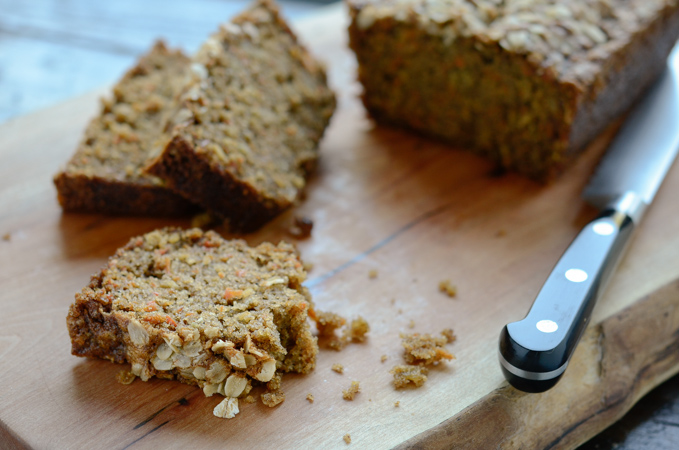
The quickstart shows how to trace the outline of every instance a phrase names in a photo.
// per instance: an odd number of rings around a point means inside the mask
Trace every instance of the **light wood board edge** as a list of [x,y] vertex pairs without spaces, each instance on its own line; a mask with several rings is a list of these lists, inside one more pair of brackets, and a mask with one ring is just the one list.
[[[593,326],[586,331],[564,377],[555,388],[541,394],[526,394],[506,385],[492,392],[457,415],[399,445],[396,449],[488,449],[492,448],[515,449],[570,449],[579,446],[625,415],[641,397],[679,371],[679,278],[664,286],[633,305]],[[488,433],[488,423],[493,423],[496,433]]]

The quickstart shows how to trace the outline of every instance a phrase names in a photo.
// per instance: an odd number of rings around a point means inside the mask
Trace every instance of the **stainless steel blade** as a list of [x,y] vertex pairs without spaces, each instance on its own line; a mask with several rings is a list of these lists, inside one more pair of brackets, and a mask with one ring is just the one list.
[[582,195],[585,200],[600,209],[606,207],[610,202],[628,192],[636,193],[646,205],[650,204],[679,150],[679,43],[670,55],[667,68],[658,80],[631,113],[614,139]]

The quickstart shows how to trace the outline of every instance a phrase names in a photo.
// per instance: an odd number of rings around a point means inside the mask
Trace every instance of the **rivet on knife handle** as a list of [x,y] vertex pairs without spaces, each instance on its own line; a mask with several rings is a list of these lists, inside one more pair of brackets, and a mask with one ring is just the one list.
[[596,301],[621,255],[637,221],[641,219],[645,205],[634,193],[626,193],[585,227],[574,240],[557,263],[542,288],[528,314],[523,320],[506,325],[500,334],[500,359],[502,370],[507,380],[518,389],[528,392],[542,392],[554,386],[564,372],[579,340],[585,329]]

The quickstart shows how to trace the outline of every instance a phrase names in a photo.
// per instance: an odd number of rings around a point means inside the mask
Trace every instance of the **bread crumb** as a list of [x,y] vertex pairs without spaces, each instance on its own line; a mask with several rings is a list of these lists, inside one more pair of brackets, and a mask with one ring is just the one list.
[[416,387],[421,387],[427,379],[428,370],[426,367],[417,365],[397,365],[390,371],[394,376],[393,383],[395,388],[398,389],[408,386],[412,384]]
[[281,388],[282,374],[278,373],[277,372],[267,384],[267,390],[270,391],[277,391]]
[[408,334],[402,333],[400,336],[402,340],[402,345],[404,349],[404,353],[403,358],[407,364],[421,364],[425,365],[436,364],[445,359],[450,360],[454,359],[454,355],[450,353],[443,347],[448,341],[447,336],[433,336],[429,334],[418,334],[420,333]]
[[408,328],[413,329],[415,327],[415,323],[414,320],[410,320],[409,325],[408,323]]
[[266,392],[261,395],[261,399],[263,404],[270,407],[274,407],[281,403],[285,400],[285,394],[279,390],[280,391]]
[[3,240],[6,241],[10,241],[11,239],[11,233],[7,232],[9,233],[5,233],[2,237]]
[[247,395],[244,399],[244,403],[245,402],[249,404],[255,403],[256,401],[255,397],[251,395]]
[[503,237],[507,235],[507,231],[505,229],[501,229],[497,231],[496,236],[499,237]]
[[456,335],[455,337],[453,330],[450,328],[448,328],[441,331],[441,335],[443,335],[446,339],[448,344],[449,343],[453,343],[456,339]]
[[439,283],[439,290],[447,295],[452,298],[452,297],[456,297],[457,293],[457,287],[451,283],[451,281],[447,279],[448,280],[444,280]]
[[313,221],[306,217],[295,217],[293,225],[289,228],[288,233],[292,236],[298,239],[305,239],[310,238],[313,226]]
[[363,317],[359,316],[357,318],[351,321],[349,328],[344,338],[347,338],[354,342],[365,342],[365,335],[370,331],[370,327],[367,321]]
[[350,434],[349,435],[348,433],[344,435],[343,439],[347,445],[351,443],[351,439]]
[[392,305],[395,305],[396,300],[394,299],[396,298],[392,298],[390,301],[391,306]]
[[336,372],[340,374],[343,374],[344,370],[344,366],[342,364],[338,363],[332,365],[331,369]]
[[375,269],[373,269],[368,272],[368,277],[371,279],[376,279],[378,275],[378,271]]
[[205,228],[214,225],[216,225],[220,222],[208,212],[204,212],[191,217],[191,228]]
[[358,381],[352,381],[350,386],[348,390],[343,390],[343,398],[344,400],[353,401],[356,395],[360,392],[360,388],[359,383]]
[[346,324],[346,319],[338,314],[331,312],[317,311],[310,308],[309,317],[315,322],[319,337],[319,344],[325,343],[325,346],[338,351],[342,349],[345,343],[334,332]]
[[307,393],[306,400],[310,401],[309,402],[309,403],[313,403],[314,401],[314,397],[310,392],[308,395]]
[[121,384],[128,385],[132,383],[135,380],[136,376],[131,372],[126,370],[122,370],[118,372],[116,376],[116,380]]
[[382,363],[386,362],[388,358],[386,354],[382,355],[381,354],[380,360]]
[[334,336],[335,331],[346,324],[346,319],[336,313],[320,311],[310,310],[309,314],[314,321],[315,321],[319,336],[326,337]]
[[364,342],[367,334],[370,330],[369,324],[363,317],[359,316],[355,319],[351,321],[347,327],[343,329],[341,337],[337,336],[335,332],[346,324],[346,319],[336,313],[310,310],[309,315],[315,322],[319,335],[319,342],[330,348],[339,351],[350,342]]
[[400,401],[396,401],[394,404],[394,407],[398,407],[396,408],[400,407]]

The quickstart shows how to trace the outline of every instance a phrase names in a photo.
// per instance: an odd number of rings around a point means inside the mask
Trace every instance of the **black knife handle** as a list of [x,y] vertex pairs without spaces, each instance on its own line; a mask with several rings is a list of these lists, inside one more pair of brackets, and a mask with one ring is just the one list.
[[502,371],[506,379],[516,388],[528,392],[543,392],[556,384],[565,370],[579,340],[583,333],[597,299],[625,248],[626,244],[643,209],[638,204],[634,211],[615,205],[606,209],[580,232],[559,260],[540,291],[528,314],[523,320],[506,325],[501,332],[499,354]]

